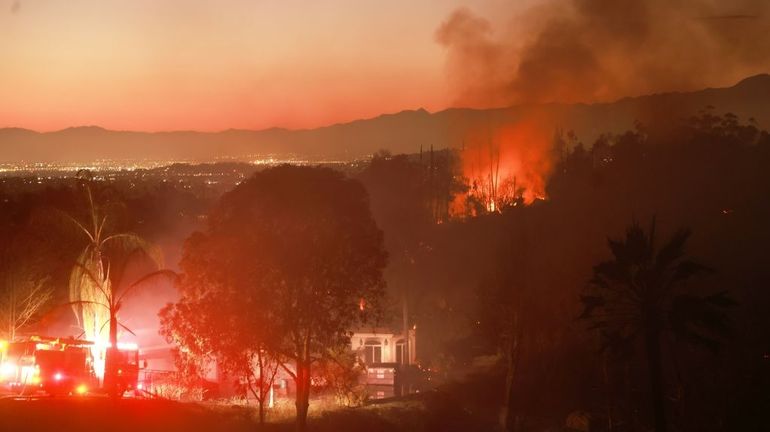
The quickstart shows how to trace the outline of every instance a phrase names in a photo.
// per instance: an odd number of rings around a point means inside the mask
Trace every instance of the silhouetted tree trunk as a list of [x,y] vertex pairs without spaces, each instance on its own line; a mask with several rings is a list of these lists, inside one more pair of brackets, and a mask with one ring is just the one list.
[[661,357],[660,332],[654,324],[646,330],[645,336],[648,365],[650,376],[651,391],[655,430],[657,432],[667,432],[666,422],[662,371]]
[[309,405],[310,381],[310,367],[309,362],[303,361],[297,363],[297,380],[296,378],[297,393],[295,403],[297,416],[296,419],[296,430],[299,432],[304,432],[306,429],[307,417]]
[[307,417],[309,405],[311,364],[310,353],[310,344],[309,337],[306,336],[297,360],[296,382],[297,392],[295,400],[296,414],[296,430],[299,432],[305,432],[307,425]]
[[513,384],[515,377],[519,356],[519,347],[520,343],[519,330],[518,313],[513,313],[511,325],[511,332],[508,339],[505,351],[507,371],[505,385],[505,390],[503,402],[500,418],[500,426],[503,430],[512,431],[515,429],[515,421],[512,420],[512,400]]
[[631,430],[640,430],[638,414],[634,398],[633,385],[631,377],[631,366],[628,360],[626,358],[623,365],[623,376],[625,401],[624,412],[627,420],[632,426]]
[[[265,412],[264,407],[266,394],[265,391],[265,366],[262,355],[258,353],[258,358],[260,373],[258,380],[259,390],[259,396],[258,400],[259,408],[259,419],[260,425],[263,425],[265,420]],[[270,384],[272,387],[272,382]]]
[[613,428],[613,392],[609,377],[607,352],[602,355],[602,373],[606,391],[607,393],[607,427],[609,432],[612,432]]
[[249,360],[249,364],[253,364],[254,356],[256,356],[259,374],[258,377],[254,372],[252,367],[247,378],[247,383],[252,393],[257,400],[258,404],[259,421],[260,425],[264,425],[266,415],[265,404],[270,405],[273,385],[280,363],[277,359],[269,357],[261,347],[257,352],[252,355]]
[[404,288],[402,308],[402,314],[404,337],[404,343],[402,355],[403,365],[410,365],[410,354],[411,346],[410,348],[409,329],[408,306],[407,299],[406,288]]

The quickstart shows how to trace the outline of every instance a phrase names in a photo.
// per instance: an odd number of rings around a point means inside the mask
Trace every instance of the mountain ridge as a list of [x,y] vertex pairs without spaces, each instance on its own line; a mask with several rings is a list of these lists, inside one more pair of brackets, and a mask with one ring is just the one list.
[[7,163],[26,161],[53,162],[84,162],[109,159],[122,160],[146,159],[208,161],[220,158],[247,158],[268,155],[302,158],[355,159],[365,157],[381,149],[397,153],[418,151],[420,147],[459,147],[469,132],[480,127],[493,128],[505,123],[515,122],[535,111],[549,118],[551,126],[574,131],[583,142],[590,144],[601,133],[616,133],[633,128],[635,121],[649,122],[665,118],[680,118],[692,115],[709,105],[716,107],[717,112],[732,112],[743,119],[754,118],[761,127],[770,128],[770,73],[746,77],[731,87],[711,88],[687,92],[670,92],[621,98],[613,102],[528,104],[494,108],[475,108],[453,107],[434,112],[422,108],[406,110],[309,129],[268,128],[259,130],[239,129],[205,132],[191,130],[150,132],[126,130],[109,130],[97,125],[74,126],[55,131],[42,132],[16,127],[0,128],[0,162]]

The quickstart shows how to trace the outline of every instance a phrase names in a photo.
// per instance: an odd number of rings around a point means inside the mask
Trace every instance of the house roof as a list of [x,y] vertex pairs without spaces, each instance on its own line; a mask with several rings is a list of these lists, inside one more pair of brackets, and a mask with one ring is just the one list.
[[357,329],[353,330],[354,335],[355,334],[363,333],[367,334],[388,335],[401,335],[401,332],[393,331],[393,329],[385,327],[377,327],[371,326],[373,327],[360,327]]

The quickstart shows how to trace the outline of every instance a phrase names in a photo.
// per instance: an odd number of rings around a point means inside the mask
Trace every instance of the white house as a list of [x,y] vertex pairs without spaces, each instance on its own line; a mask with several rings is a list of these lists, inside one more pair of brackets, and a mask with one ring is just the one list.
[[355,331],[351,337],[351,349],[359,354],[360,357],[368,367],[385,364],[394,365],[406,365],[415,364],[416,358],[416,346],[415,329],[410,329],[406,336],[402,333],[394,333],[392,330],[383,328],[365,328]]

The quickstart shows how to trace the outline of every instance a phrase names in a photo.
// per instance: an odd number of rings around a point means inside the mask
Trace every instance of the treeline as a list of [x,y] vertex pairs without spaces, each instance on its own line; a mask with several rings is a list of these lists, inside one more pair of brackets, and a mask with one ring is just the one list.
[[[377,201],[391,198],[370,188],[375,216],[388,237],[409,236],[408,247],[389,251],[393,257],[405,256],[398,271],[389,266],[388,289],[408,298],[410,315],[420,330],[420,357],[440,370],[463,368],[481,355],[500,354],[497,386],[488,388],[500,407],[504,401],[503,379],[511,368],[504,360],[510,351],[512,307],[517,311],[517,347],[508,414],[509,428],[526,428],[546,419],[561,422],[576,409],[592,414],[594,429],[633,430],[653,425],[653,392],[644,338],[628,342],[623,351],[607,347],[608,331],[589,319],[579,319],[587,303],[580,300],[591,293],[595,265],[616,258],[606,239],[627,243],[628,227],[634,225],[639,238],[653,238],[651,251],[663,247],[681,227],[692,234],[680,244],[682,256],[710,270],[689,276],[681,293],[699,297],[724,296],[711,316],[688,317],[686,332],[662,332],[660,397],[664,400],[666,423],[682,430],[747,430],[766,423],[762,413],[770,406],[766,391],[770,369],[770,323],[765,312],[770,304],[770,256],[766,252],[770,236],[766,221],[770,219],[770,136],[753,123],[707,109],[690,119],[673,119],[667,124],[642,125],[624,134],[603,136],[589,147],[579,142],[563,151],[547,188],[547,199],[526,207],[513,206],[476,218],[409,231],[418,225],[404,220],[405,214],[393,215],[377,211]],[[700,332],[707,343],[695,344],[683,335]]]
[[[443,373],[470,369],[482,357],[499,359],[489,375],[475,378],[490,385],[472,399],[486,401],[476,411],[495,417],[503,406],[505,427],[522,430],[556,424],[578,410],[591,414],[594,429],[638,430],[651,426],[685,430],[750,430],[766,423],[770,378],[769,257],[770,183],[770,136],[751,121],[743,122],[731,114],[717,115],[709,109],[690,119],[671,119],[668,123],[643,125],[621,135],[606,135],[587,147],[576,139],[556,152],[556,168],[548,183],[546,199],[527,206],[513,205],[471,218],[450,219],[449,206],[454,196],[469,187],[460,174],[458,154],[447,150],[408,155],[377,154],[363,169],[347,173],[340,185],[352,178],[364,185],[372,215],[381,231],[388,260],[384,273],[387,295],[383,300],[380,324],[417,326],[418,357],[424,366]],[[77,219],[87,218],[89,204],[74,180],[29,193],[0,189],[0,234],[2,250],[3,300],[19,280],[51,298],[34,313],[37,319],[68,298],[67,281],[84,242],[80,232],[56,222],[55,212],[63,212]],[[669,300],[684,294],[702,299],[714,296],[716,308],[698,319],[689,311],[676,329],[670,321],[660,327],[660,364],[652,367],[645,338],[634,338],[629,329],[597,324],[594,306],[613,304],[608,298],[597,300],[597,266],[601,263],[625,263],[620,245],[644,244],[642,258],[623,268],[654,267],[655,259],[682,227],[692,233],[680,241],[667,268],[676,269],[679,261],[695,262],[705,270],[688,274]],[[118,182],[94,182],[94,198],[105,212],[111,232],[135,232],[150,241],[161,243],[171,267],[181,260],[182,244],[192,232],[216,228],[210,217],[227,204],[212,196],[155,181],[138,185]],[[32,317],[16,330],[33,333],[50,327]],[[281,204],[302,209],[298,185],[293,199]],[[652,409],[662,399],[664,422]],[[619,277],[611,282],[622,288],[634,285]],[[1,330],[9,333],[11,324],[5,314]],[[608,343],[612,336],[623,336],[624,344]],[[691,343],[696,333],[707,343]],[[197,268],[191,254],[187,267]],[[231,239],[241,241],[235,228]],[[659,367],[659,380],[650,379]],[[660,315],[673,316],[667,307]]]
[[[92,207],[83,184],[74,176],[70,179],[54,179],[30,188],[12,178],[3,180],[0,186],[0,257],[0,338],[12,339],[14,335],[26,335],[55,332],[59,336],[78,336],[81,332],[71,307],[65,305],[70,301],[70,278],[79,256],[89,240],[73,221],[89,221]],[[118,181],[89,181],[95,206],[105,221],[103,228],[105,233],[126,232],[134,233],[163,248],[168,260],[174,267],[179,255],[178,247],[187,235],[201,225],[212,200],[206,191],[197,194],[180,186],[160,182],[154,179],[142,182]],[[26,299],[39,298],[40,293],[46,298],[45,302],[30,302]],[[26,311],[22,319],[19,315],[19,311]]]

